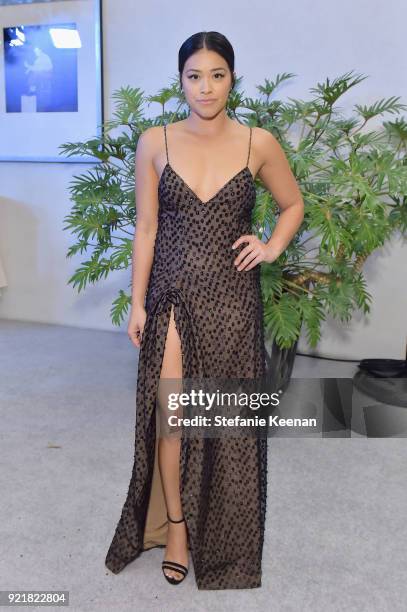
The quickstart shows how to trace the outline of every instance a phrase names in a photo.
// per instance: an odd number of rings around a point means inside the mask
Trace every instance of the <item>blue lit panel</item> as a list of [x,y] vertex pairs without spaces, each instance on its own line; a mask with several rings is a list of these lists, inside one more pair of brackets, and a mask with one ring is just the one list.
[[4,28],[5,96],[7,113],[26,112],[78,112],[78,64],[77,49],[81,48],[81,40],[75,23],[64,23],[62,24],[24,25]]

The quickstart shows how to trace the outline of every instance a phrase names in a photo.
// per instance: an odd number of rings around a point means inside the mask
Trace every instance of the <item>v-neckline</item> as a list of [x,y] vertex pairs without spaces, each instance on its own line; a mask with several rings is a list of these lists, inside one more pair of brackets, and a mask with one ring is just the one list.
[[241,169],[237,172],[227,181],[221,187],[212,197],[205,201],[203,201],[181,176],[171,165],[169,161],[167,161],[159,179],[159,185],[167,167],[174,173],[189,191],[194,197],[201,205],[206,206],[222,193],[223,190],[228,186],[241,174],[247,170],[253,182],[254,180],[253,175],[248,165]]

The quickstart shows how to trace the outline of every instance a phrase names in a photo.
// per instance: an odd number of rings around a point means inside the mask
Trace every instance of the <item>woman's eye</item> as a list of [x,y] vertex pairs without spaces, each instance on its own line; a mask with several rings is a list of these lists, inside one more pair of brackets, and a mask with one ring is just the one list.
[[[225,75],[222,73],[215,73],[214,77],[220,76],[222,79]],[[194,79],[195,81],[195,77],[198,78],[198,75],[194,74],[188,76],[189,79]]]

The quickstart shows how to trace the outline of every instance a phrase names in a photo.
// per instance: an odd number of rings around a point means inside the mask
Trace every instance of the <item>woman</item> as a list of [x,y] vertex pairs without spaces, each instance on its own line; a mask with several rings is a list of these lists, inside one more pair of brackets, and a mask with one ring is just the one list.
[[[186,119],[163,127],[151,127],[140,136],[137,147],[135,172],[137,213],[134,248],[132,306],[128,330],[131,341],[140,349],[137,388],[137,406],[134,465],[126,501],[105,561],[108,568],[116,574],[145,550],[157,546],[166,546],[162,569],[167,581],[178,585],[188,573],[189,546],[198,589],[252,588],[261,586],[261,568],[266,502],[267,439],[254,438],[179,437],[172,432],[157,436],[157,425],[164,422],[168,397],[163,380],[174,384],[186,378],[259,378],[264,374],[265,356],[259,263],[274,261],[288,245],[303,219],[303,204],[300,191],[282,149],[275,138],[266,129],[246,126],[228,117],[226,110],[228,96],[235,83],[233,46],[218,32],[199,32],[185,41],[179,51],[179,79],[191,112]],[[272,192],[282,212],[271,239],[265,244],[251,233],[251,214],[256,197],[254,178],[257,174]]]

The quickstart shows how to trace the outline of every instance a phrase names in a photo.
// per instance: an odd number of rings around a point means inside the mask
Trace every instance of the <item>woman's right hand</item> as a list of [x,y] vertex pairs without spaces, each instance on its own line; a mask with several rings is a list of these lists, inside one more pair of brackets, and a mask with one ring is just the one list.
[[129,338],[136,347],[139,349],[143,338],[144,327],[147,316],[144,306],[135,306],[132,310],[129,321],[127,331]]

